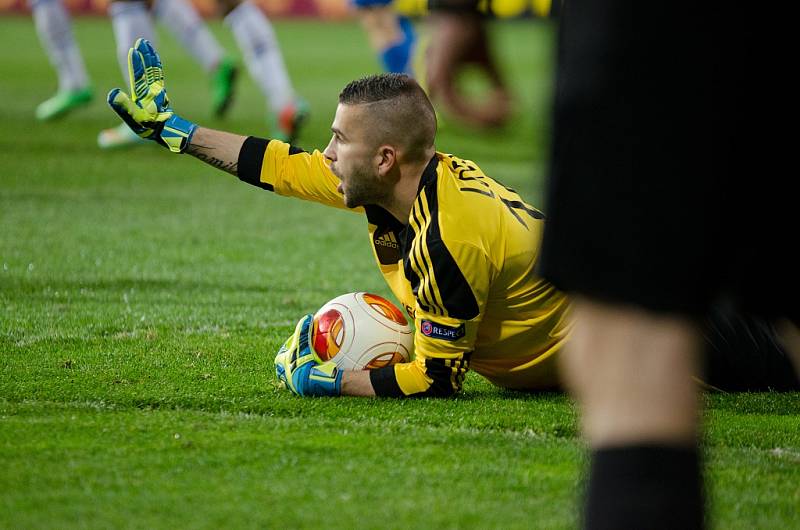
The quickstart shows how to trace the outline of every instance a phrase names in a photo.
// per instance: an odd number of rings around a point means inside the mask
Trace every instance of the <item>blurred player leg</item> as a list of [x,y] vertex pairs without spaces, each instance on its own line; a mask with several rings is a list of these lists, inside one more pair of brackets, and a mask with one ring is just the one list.
[[118,63],[121,70],[123,79],[128,82],[128,71],[127,60],[128,52],[138,38],[144,38],[155,44],[156,42],[154,24],[146,2],[138,0],[113,0],[109,6],[108,11],[111,20],[115,38]]
[[155,4],[153,11],[155,18],[166,26],[209,75],[212,83],[212,110],[214,114],[220,116],[224,114],[229,107],[233,97],[237,69],[233,60],[225,55],[225,51],[200,16],[192,3],[187,0],[158,0]]
[[384,71],[395,73],[402,73],[413,75],[412,66],[416,37],[412,23],[408,18],[397,14],[392,5],[391,0],[353,0],[363,28],[366,32],[371,46],[377,55]]
[[224,20],[231,30],[244,57],[249,72],[265,96],[275,122],[273,137],[292,143],[296,140],[300,129],[308,114],[307,104],[297,96],[290,80],[273,27],[260,8],[250,1],[226,0],[224,4],[226,15]]
[[[478,6],[471,6],[466,10],[454,11],[445,0],[429,0],[429,30],[430,41],[426,51],[426,87],[433,102],[465,124],[481,128],[490,128],[504,125],[511,116],[512,106],[511,95],[490,46],[483,15],[475,10]],[[478,68],[489,83],[488,89],[479,97],[469,97],[458,85],[459,75],[468,64]]]
[[[121,70],[125,86],[129,84],[127,60],[128,52],[138,38],[144,38],[155,44],[156,43],[154,26],[153,21],[146,2],[137,0],[131,1],[123,1],[117,0],[110,3],[108,11],[111,18],[116,44],[117,59]],[[102,130],[98,136],[98,145],[102,148],[114,148],[130,146],[143,142],[126,124],[123,123],[114,128]]]
[[[579,400],[591,458],[585,507],[584,528],[699,529],[705,525],[700,458],[697,436],[700,405],[693,377],[700,373],[701,321],[721,291],[730,267],[730,253],[743,254],[735,244],[727,244],[733,232],[726,224],[737,215],[723,205],[723,158],[715,145],[720,136],[713,110],[718,93],[712,79],[715,54],[706,52],[715,39],[710,7],[687,16],[657,12],[635,0],[596,2],[576,0],[566,3],[560,19],[556,100],[553,118],[552,166],[548,194],[548,219],[540,263],[543,276],[574,297],[574,334],[562,357],[569,386]],[[670,39],[678,31],[682,39]]]
[[35,111],[38,120],[50,120],[63,115],[74,109],[87,104],[92,98],[92,91],[89,85],[89,78],[79,49],[75,41],[71,28],[70,17],[60,0],[29,0],[29,4],[35,23],[38,36],[58,76],[58,91],[54,96],[40,104]]
[[675,528],[690,529],[702,527],[703,508],[696,435],[698,419],[698,389],[692,377],[700,371],[699,350],[701,337],[694,325],[685,319],[657,314],[648,314],[623,306],[598,303],[578,298],[574,307],[575,329],[561,360],[565,379],[581,407],[583,431],[591,450],[592,460],[587,492],[585,515],[585,528]]

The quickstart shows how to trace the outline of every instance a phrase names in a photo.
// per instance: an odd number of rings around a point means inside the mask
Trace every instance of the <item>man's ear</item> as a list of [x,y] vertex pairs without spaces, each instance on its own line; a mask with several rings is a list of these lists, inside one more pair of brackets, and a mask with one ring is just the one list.
[[379,147],[377,155],[378,163],[378,174],[382,178],[392,173],[396,170],[398,165],[397,156],[397,150],[393,146],[387,145],[383,145]]

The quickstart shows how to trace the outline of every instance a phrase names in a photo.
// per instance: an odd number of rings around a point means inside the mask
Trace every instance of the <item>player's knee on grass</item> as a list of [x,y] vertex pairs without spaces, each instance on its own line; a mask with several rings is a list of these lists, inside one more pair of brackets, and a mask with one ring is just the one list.
[[788,319],[785,319],[778,322],[777,327],[778,332],[792,360],[797,377],[800,378],[800,325]]

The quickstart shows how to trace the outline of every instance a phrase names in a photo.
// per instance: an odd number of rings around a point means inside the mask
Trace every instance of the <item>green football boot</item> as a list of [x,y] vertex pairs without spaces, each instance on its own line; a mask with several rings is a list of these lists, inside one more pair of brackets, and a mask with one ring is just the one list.
[[235,63],[231,58],[224,58],[211,74],[212,102],[212,111],[215,116],[220,117],[224,116],[233,100],[235,84],[238,73],[238,68]]
[[273,116],[274,123],[273,132],[273,138],[292,144],[297,140],[300,130],[305,123],[309,115],[309,108],[307,103],[303,100],[298,98],[295,102],[284,107],[277,117]]
[[81,89],[57,92],[54,96],[48,99],[37,106],[35,113],[36,118],[41,121],[48,121],[63,116],[73,110],[89,103],[93,97],[92,89],[89,86]]

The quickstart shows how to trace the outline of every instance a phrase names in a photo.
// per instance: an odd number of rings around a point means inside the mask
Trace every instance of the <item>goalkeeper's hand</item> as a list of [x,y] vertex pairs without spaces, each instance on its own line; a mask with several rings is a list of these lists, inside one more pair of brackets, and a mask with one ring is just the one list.
[[313,349],[311,338],[313,327],[313,316],[309,314],[303,317],[298,323],[294,332],[281,347],[275,358],[275,367],[278,380],[294,393],[301,396],[338,396],[341,392],[342,373],[333,361],[321,362]]
[[117,88],[110,91],[107,97],[108,104],[138,136],[155,141],[173,152],[182,153],[188,146],[197,125],[175,115],[170,105],[166,91],[163,70],[159,55],[148,40],[139,38],[128,54],[128,69],[130,82],[131,96]]

